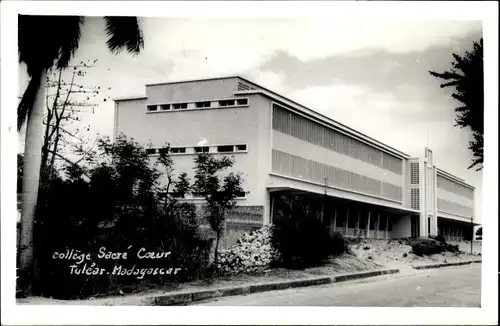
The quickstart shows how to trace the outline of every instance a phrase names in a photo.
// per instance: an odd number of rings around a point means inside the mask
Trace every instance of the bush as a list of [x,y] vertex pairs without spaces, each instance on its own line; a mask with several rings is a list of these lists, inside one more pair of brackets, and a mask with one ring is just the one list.
[[282,260],[276,263],[287,268],[297,269],[301,269],[320,264],[331,255],[338,255],[347,251],[348,246],[347,242],[340,233],[335,233],[334,237],[331,237],[327,228],[319,220],[313,219],[305,219],[295,223],[289,220],[281,223],[275,227],[272,238],[272,242],[275,247],[280,253]]
[[413,253],[419,256],[436,254],[444,252],[446,249],[446,245],[434,239],[430,238],[421,237],[414,240],[411,245]]
[[217,275],[228,275],[232,274],[257,272],[267,268],[271,265],[273,261],[279,260],[279,252],[273,246],[271,242],[272,226],[264,226],[261,229],[246,233],[240,238],[234,246],[220,251],[216,269]]

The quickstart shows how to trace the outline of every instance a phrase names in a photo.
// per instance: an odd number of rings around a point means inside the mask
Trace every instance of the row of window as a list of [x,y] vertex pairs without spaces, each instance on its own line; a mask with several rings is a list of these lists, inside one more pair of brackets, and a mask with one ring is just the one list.
[[383,152],[364,143],[304,117],[290,111],[279,105],[273,104],[273,129],[291,136],[322,147],[338,152],[374,165],[398,174],[402,175],[402,160],[389,154]]
[[205,146],[183,147],[174,147],[154,148],[150,148],[146,149],[147,153],[151,155],[159,154],[167,151],[171,154],[188,154],[211,153],[228,153],[247,152],[247,144],[239,144],[237,145],[231,145],[209,146]]
[[473,213],[473,208],[462,205],[449,201],[439,198],[437,200],[437,209],[442,211],[456,214],[464,216],[472,216],[474,212]]
[[324,184],[326,179],[328,185],[390,199],[397,201],[402,201],[402,188],[391,184],[352,172],[341,169],[333,166],[327,165],[300,157],[276,150],[272,150],[272,172],[317,183]]
[[437,177],[437,187],[444,190],[451,192],[457,195],[465,197],[469,199],[473,200],[474,198],[473,190],[452,181],[439,175]]
[[410,163],[410,183],[414,185],[418,185],[419,183],[419,163],[415,162],[411,162],[413,163]]
[[[335,226],[337,228],[344,228],[346,220],[347,218],[347,227],[351,229],[355,229],[357,225],[358,221],[358,217],[356,212],[349,212],[349,216],[350,217],[346,218],[346,211],[339,211],[335,220],[336,221]],[[386,227],[388,231],[392,231],[392,221],[385,216],[381,215],[379,220],[378,231],[385,231]],[[378,219],[377,215],[373,215],[370,217],[369,230],[377,230],[376,225],[377,219]],[[359,223],[359,229],[366,229],[367,217],[361,216]]]
[[188,102],[184,103],[163,104],[147,105],[147,111],[150,112],[160,111],[183,110],[192,109],[215,108],[224,108],[245,106],[249,105],[249,98],[239,98],[237,99],[232,99],[213,101]]

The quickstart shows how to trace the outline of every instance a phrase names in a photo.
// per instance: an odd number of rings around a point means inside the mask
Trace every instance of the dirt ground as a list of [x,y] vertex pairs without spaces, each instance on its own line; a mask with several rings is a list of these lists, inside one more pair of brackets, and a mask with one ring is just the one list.
[[438,263],[446,263],[475,260],[480,258],[481,248],[481,242],[475,242],[473,248],[474,255],[470,255],[470,241],[464,242],[451,242],[449,244],[458,245],[462,253],[453,253],[449,252],[421,257],[411,253],[411,246],[407,244],[402,240],[363,240],[358,244],[354,244],[350,247],[359,259],[363,260],[367,259],[376,263],[389,268],[409,268],[420,265]]

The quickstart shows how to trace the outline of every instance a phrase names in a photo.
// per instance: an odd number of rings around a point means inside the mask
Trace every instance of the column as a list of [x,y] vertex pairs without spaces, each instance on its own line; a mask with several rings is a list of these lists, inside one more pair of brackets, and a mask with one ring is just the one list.
[[389,222],[388,219],[389,221],[388,214],[386,217],[385,232],[385,239],[388,239],[388,226]]
[[266,225],[272,224],[272,218],[274,202],[274,197],[268,190],[264,195],[265,197],[263,211],[263,224]]
[[358,210],[357,219],[355,226],[355,236],[359,236],[360,232],[360,224],[361,212],[362,211]]
[[347,235],[347,231],[349,218],[349,208],[347,208],[346,216],[345,218],[344,231],[344,235]]
[[331,221],[331,231],[332,229],[334,233],[336,230],[336,224],[337,212],[337,208],[335,208],[334,211],[334,215],[332,220]]
[[368,212],[368,216],[366,226],[366,237],[369,238],[370,238],[370,224],[371,212]]
[[380,218],[380,213],[378,213],[377,216],[376,224],[375,229],[375,238],[379,238],[379,234]]

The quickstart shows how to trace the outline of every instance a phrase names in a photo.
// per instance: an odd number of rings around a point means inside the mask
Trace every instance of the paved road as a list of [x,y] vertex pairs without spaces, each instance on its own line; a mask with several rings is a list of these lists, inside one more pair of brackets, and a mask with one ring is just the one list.
[[434,269],[377,277],[361,280],[327,285],[259,293],[243,296],[233,296],[199,302],[195,305],[250,306],[345,306],[368,307],[430,307],[434,306],[445,307],[480,307],[481,297],[481,268],[479,263],[471,265]]

